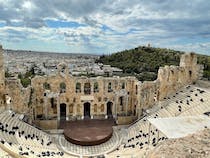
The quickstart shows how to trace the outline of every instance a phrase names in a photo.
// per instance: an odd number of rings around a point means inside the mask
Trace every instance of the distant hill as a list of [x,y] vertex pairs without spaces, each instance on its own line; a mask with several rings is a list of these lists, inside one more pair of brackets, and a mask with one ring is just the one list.
[[[180,57],[180,55],[184,53],[185,52],[172,50],[171,49],[159,48],[141,46],[136,48],[119,52],[109,55],[103,55],[95,62],[101,62],[101,63],[110,65],[116,67],[121,68],[126,75],[133,75],[137,77],[140,81],[149,80],[147,81],[155,80],[157,77],[157,72],[160,66],[169,65],[179,65]],[[202,64],[204,64],[204,77],[210,79],[210,57],[208,56],[202,55],[198,55],[198,62]]]
[[52,52],[47,52],[39,51],[23,50],[16,50],[8,49],[4,49],[5,54],[6,53],[15,54],[32,54],[42,56],[51,56],[55,57],[57,56],[61,56],[65,58],[66,57],[81,57],[79,56],[86,57],[84,56],[89,57],[96,57],[96,59],[99,55],[88,53],[68,53]]

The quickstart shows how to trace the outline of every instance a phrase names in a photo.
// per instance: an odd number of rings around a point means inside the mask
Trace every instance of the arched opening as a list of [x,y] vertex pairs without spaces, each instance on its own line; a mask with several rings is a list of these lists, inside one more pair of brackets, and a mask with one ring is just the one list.
[[84,86],[84,94],[89,94],[87,95],[91,94],[91,87],[90,83],[85,83]]
[[134,116],[136,116],[136,104],[134,107]]
[[80,93],[81,91],[81,83],[77,82],[76,85],[76,93]]
[[137,84],[135,90],[136,88],[136,96],[138,93],[138,86]]
[[67,65],[65,63],[61,63],[57,65],[57,69],[60,71],[58,72],[65,73],[67,69]]
[[119,99],[120,100],[120,104],[122,107],[123,103],[123,97],[122,95]]
[[60,93],[65,93],[66,91],[66,85],[63,81],[61,84],[60,82]]
[[94,93],[99,92],[99,89],[98,82],[95,82],[94,85]]
[[56,114],[57,114],[57,106],[56,102],[54,98],[50,98],[51,108],[53,109],[53,113]]
[[192,76],[192,71],[189,71],[189,75],[191,79]]
[[84,118],[90,118],[90,104],[91,103],[88,102],[84,103]]
[[62,120],[66,120],[66,105],[67,104],[63,103],[61,104],[60,105],[60,119]]
[[54,108],[55,106],[54,102],[54,98],[50,98],[51,106],[51,108]]
[[122,95],[120,98],[119,96],[119,101],[121,109],[121,111],[124,111],[124,104],[123,106],[124,99]]
[[46,82],[43,84],[43,88],[47,90],[51,90],[50,84]]
[[125,89],[125,81],[124,83],[123,81],[122,86],[122,87],[120,88]]
[[107,104],[107,114],[108,118],[112,118],[112,109],[113,103],[109,101]]
[[112,83],[110,81],[108,84],[108,92],[112,92],[113,91],[112,88]]

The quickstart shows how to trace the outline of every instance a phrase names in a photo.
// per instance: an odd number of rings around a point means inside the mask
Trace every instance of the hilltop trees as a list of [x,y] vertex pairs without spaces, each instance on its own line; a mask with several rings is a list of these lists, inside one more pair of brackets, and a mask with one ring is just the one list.
[[[121,68],[125,74],[129,75],[133,75],[137,77],[140,81],[148,80],[155,80],[157,76],[157,72],[159,68],[160,67],[166,65],[179,65],[180,59],[180,55],[184,52],[167,49],[158,48],[154,48],[150,47],[141,46],[130,50],[126,50],[109,55],[103,55],[95,62],[101,62],[101,63],[110,65],[116,67]],[[203,64],[204,64],[204,77],[210,79],[210,56],[198,55],[198,63]]]

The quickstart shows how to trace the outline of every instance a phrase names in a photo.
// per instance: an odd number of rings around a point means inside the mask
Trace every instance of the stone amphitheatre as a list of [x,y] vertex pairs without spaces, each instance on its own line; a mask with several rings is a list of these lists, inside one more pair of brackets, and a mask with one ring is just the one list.
[[[158,71],[158,76],[156,80],[140,82],[134,77],[100,77],[102,76],[92,78],[71,76],[68,72],[66,63],[62,63],[57,66],[59,71],[56,75],[42,76],[34,76],[29,87],[23,88],[19,80],[5,77],[3,57],[3,50],[0,45],[0,157],[20,157],[24,158],[41,157],[87,158],[93,157],[102,158],[128,158],[157,157],[162,148],[169,156],[171,148],[165,148],[164,143],[185,137],[190,139],[189,135],[194,134],[205,129],[209,135],[210,120],[209,116],[210,110],[210,82],[202,80],[203,66],[197,64],[197,59],[196,54],[192,53],[183,54],[180,59],[180,66],[168,66],[160,67]],[[208,157],[210,153],[203,151],[200,157]],[[209,151],[209,143],[207,140],[204,150]],[[185,157],[184,154],[175,156],[173,157]],[[190,150],[188,157],[191,154],[196,150]]]

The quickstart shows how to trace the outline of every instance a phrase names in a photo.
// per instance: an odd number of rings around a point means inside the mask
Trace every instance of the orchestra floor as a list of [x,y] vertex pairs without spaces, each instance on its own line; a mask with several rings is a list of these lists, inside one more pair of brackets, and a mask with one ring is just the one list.
[[111,138],[113,131],[112,126],[116,125],[114,119],[106,119],[102,120],[92,119],[83,119],[85,120],[67,121],[60,121],[60,125],[59,127],[60,129],[64,129],[64,135],[66,139],[72,143],[79,145],[87,146],[96,145],[103,143],[107,141]]

